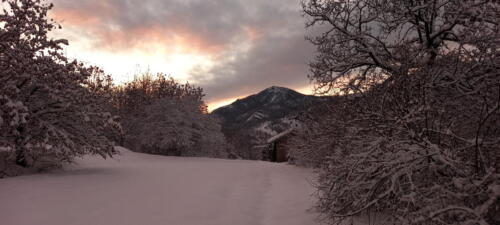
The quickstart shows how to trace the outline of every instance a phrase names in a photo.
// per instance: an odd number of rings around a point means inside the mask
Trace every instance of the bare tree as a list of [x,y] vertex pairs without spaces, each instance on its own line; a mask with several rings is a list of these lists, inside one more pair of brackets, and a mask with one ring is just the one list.
[[302,3],[308,27],[320,27],[326,31],[310,40],[317,46],[318,55],[312,63],[310,77],[317,85],[318,91],[325,93],[337,92],[345,95],[346,101],[336,106],[337,112],[329,119],[334,126],[344,131],[337,139],[329,158],[321,173],[319,207],[327,218],[335,223],[348,217],[370,212],[389,213],[387,220],[397,224],[491,224],[500,222],[494,216],[500,206],[500,158],[498,151],[500,144],[500,51],[500,4],[496,1],[474,0],[467,1],[451,0],[394,1],[384,0],[309,0]]

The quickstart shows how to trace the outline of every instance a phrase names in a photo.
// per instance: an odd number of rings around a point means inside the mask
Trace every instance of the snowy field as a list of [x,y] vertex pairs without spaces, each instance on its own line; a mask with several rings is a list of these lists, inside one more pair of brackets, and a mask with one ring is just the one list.
[[284,164],[253,161],[167,157],[135,153],[120,148],[121,155],[107,160],[91,157],[79,160],[76,164],[62,171],[45,174],[24,176],[0,180],[0,224],[7,225],[167,225],[313,225],[317,215],[310,210],[313,203],[312,194],[315,190],[308,182],[313,179],[312,171]]

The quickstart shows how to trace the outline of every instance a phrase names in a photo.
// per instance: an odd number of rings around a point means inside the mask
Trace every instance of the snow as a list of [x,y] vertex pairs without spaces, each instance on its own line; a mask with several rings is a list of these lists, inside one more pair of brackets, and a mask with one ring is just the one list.
[[270,87],[263,91],[265,91],[273,93],[285,93],[289,91],[290,89],[282,87],[277,86],[274,86]]
[[273,103],[275,103],[278,98],[278,96],[277,95],[273,95],[270,101],[268,102]]
[[280,98],[280,96],[283,96],[289,89],[284,88],[275,86],[273,86],[265,90],[266,91],[270,93],[272,93],[271,99],[269,101],[270,103],[274,103],[278,101]]
[[271,123],[270,121],[267,121],[262,123],[254,130],[260,131],[269,135],[274,136],[278,134],[276,131],[275,131],[270,127]]
[[254,113],[246,120],[248,122],[254,120],[258,120],[263,119],[268,117],[267,115],[262,113],[263,112],[258,111]]
[[63,171],[4,179],[0,180],[0,225],[36,225],[40,224],[61,225],[133,225],[142,224],[153,225],[157,224],[182,225],[296,225],[313,225],[317,215],[310,210],[314,200],[311,196],[315,189],[309,183],[314,176],[311,170],[283,164],[255,161],[168,157],[142,154],[119,148],[121,154],[113,159],[104,160],[94,157],[87,157],[77,160],[77,164],[66,167]]
[[289,125],[289,127],[294,128],[296,128],[301,129],[302,127],[302,123],[295,119],[289,118],[290,117],[286,117],[280,120],[282,121],[282,122]]
[[292,128],[290,128],[287,130],[279,134],[274,136],[274,137],[269,138],[267,141],[267,143],[271,143],[285,136],[290,133],[294,130],[293,126]]

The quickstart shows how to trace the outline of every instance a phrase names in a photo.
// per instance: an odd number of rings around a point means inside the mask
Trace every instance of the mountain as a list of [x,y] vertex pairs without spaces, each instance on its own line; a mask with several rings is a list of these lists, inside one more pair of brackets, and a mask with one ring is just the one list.
[[[300,112],[305,111],[313,104],[319,102],[324,101],[326,97],[320,97],[302,94],[288,88],[273,86],[258,93],[236,101],[229,105],[221,107],[211,113],[221,120],[222,129],[229,141],[238,149],[244,149],[251,151],[252,147],[264,144],[267,139],[294,126],[300,126],[300,124],[295,118]],[[258,154],[252,152],[239,152],[243,158],[259,158]]]
[[230,105],[224,106],[213,111],[212,114],[220,118],[224,129],[234,129],[240,127],[250,127],[258,124],[262,122],[285,118],[292,113],[303,110],[315,100],[319,97],[306,95],[302,94],[288,88],[273,86],[258,93],[236,101]]

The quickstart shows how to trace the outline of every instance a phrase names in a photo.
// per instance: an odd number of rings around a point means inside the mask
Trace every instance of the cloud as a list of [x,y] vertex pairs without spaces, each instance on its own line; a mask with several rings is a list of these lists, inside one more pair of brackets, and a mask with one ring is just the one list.
[[94,39],[94,48],[103,48],[118,51],[144,44],[144,42],[161,40],[167,43],[174,40],[184,40],[189,43],[203,45],[208,49],[225,45],[234,37],[241,33],[248,21],[241,12],[245,11],[243,2],[228,0],[209,1],[201,0],[194,1],[190,0],[88,0],[84,1],[64,0],[53,0],[56,6],[52,15],[64,25],[76,26],[83,30],[88,31],[87,35]]
[[306,76],[308,72],[307,64],[313,52],[309,43],[305,42],[302,35],[293,35],[285,34],[272,37],[274,36],[267,36],[252,44],[252,46],[244,50],[232,49],[227,52],[215,66],[206,70],[200,69],[193,72],[192,78],[202,84],[208,95],[209,100],[216,99],[220,96],[241,96],[246,94],[253,93],[273,85],[278,85],[293,88],[301,88],[309,84]]
[[300,0],[209,0],[87,0],[83,1],[65,0],[53,0],[55,7],[52,15],[73,33],[74,42],[81,45],[85,44],[86,51],[105,51],[117,54],[134,51],[140,48],[143,52],[152,51],[160,44],[165,52],[207,55],[213,62],[209,65],[196,65],[188,74],[189,80],[203,87],[207,95],[207,100],[211,101],[249,94],[273,85],[278,85],[299,88],[308,85],[307,73],[308,69],[307,65],[313,54],[313,46],[304,39],[305,34],[304,22],[300,10]]

